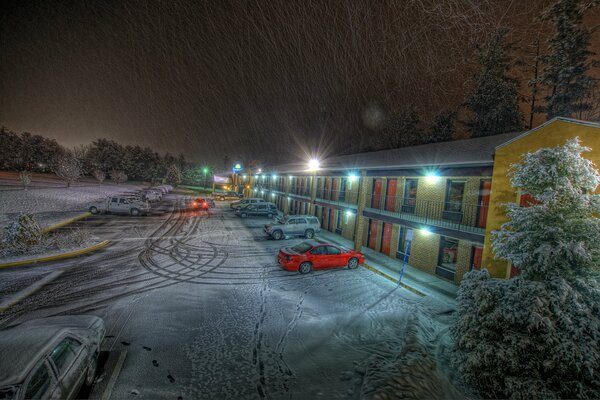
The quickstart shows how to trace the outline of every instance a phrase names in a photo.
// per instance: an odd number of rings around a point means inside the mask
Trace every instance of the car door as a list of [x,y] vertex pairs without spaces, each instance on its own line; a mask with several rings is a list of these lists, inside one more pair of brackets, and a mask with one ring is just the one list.
[[310,260],[314,269],[320,269],[328,267],[327,260],[328,256],[327,254],[327,250],[325,246],[318,246],[313,248],[310,252]]
[[32,371],[25,380],[20,398],[25,399],[31,399],[35,400],[40,399],[58,399],[66,397],[60,390],[56,378],[48,361],[44,358],[34,367]]
[[286,223],[286,229],[285,227],[286,233],[286,234],[291,235],[297,235],[298,233],[297,222],[296,218],[289,218]]
[[304,235],[305,232],[308,227],[307,221],[306,218],[297,218],[297,231],[299,235]]
[[54,368],[58,379],[58,383],[65,398],[74,398],[82,385],[85,378],[85,370],[87,366],[86,359],[87,352],[82,342],[71,336],[68,336],[61,339],[54,348],[48,357],[51,364]]
[[110,201],[108,206],[108,210],[112,212],[118,212],[118,198],[110,198]]
[[327,266],[332,268],[339,267],[343,266],[347,264],[345,252],[344,254],[340,249],[331,245],[326,246],[328,255],[327,260]]
[[128,214],[130,205],[128,200],[123,198],[119,198],[118,208],[118,212],[121,213]]

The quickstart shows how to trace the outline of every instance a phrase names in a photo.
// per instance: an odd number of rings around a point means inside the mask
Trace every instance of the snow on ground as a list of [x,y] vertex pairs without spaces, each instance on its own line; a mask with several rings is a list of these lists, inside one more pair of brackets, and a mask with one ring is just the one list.
[[85,205],[89,202],[110,195],[141,188],[143,185],[139,183],[133,184],[123,184],[117,185],[110,182],[99,184],[90,181],[86,182],[78,182],[70,188],[66,188],[64,184],[53,179],[36,174],[30,188],[26,190],[14,186],[15,182],[11,177],[7,177],[3,174],[0,180],[0,228],[4,227],[13,219],[21,213],[34,213],[39,226],[46,227],[73,217],[87,211]]
[[112,352],[127,350],[127,357],[113,391],[113,398],[254,399],[334,399],[465,398],[453,383],[447,355],[448,327],[452,310],[447,304],[418,296],[363,268],[316,271],[306,275],[284,271],[274,262],[278,247],[295,244],[302,239],[280,241],[265,240],[261,230],[265,219],[238,219],[222,204],[210,217],[188,213],[174,213],[162,219],[107,218],[125,238],[135,232],[127,228],[129,220],[140,224],[156,220],[155,228],[140,226],[137,235],[149,237],[146,241],[115,241],[114,245],[81,261],[71,261],[60,278],[0,316],[4,321],[12,323],[45,315],[90,313],[102,317],[107,323],[107,336],[101,350]]

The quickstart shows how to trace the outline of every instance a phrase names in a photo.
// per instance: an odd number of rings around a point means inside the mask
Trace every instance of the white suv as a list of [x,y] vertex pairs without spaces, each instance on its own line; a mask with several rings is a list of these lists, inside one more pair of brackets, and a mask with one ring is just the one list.
[[316,233],[320,232],[320,222],[316,217],[308,215],[289,215],[279,220],[274,224],[268,224],[264,226],[264,232],[269,236],[276,240],[280,240],[288,236],[303,236],[309,239],[313,238]]

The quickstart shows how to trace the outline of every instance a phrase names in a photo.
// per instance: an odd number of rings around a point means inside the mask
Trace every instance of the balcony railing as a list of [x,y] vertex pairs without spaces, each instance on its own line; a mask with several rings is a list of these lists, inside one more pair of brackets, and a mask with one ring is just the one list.
[[331,204],[335,204],[340,206],[352,208],[356,208],[358,201],[358,194],[357,190],[346,190],[342,191],[336,190],[325,190],[324,191],[322,187],[321,190],[317,190],[316,197],[316,201],[326,202]]
[[[368,199],[367,204],[372,206],[365,209],[370,212],[382,214],[421,224],[442,227],[460,231],[484,234],[488,210],[488,206],[483,204],[476,204],[427,200],[422,200],[395,198],[386,202],[385,200],[372,202]],[[371,207],[374,205],[379,205],[379,207]]]

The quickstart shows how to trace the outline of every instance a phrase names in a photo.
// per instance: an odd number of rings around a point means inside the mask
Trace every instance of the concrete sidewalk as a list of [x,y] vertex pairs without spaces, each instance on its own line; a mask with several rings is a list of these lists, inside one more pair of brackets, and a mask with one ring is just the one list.
[[[452,283],[418,269],[407,264],[405,267],[402,280],[402,286],[418,294],[432,297],[448,304],[455,305],[458,287]],[[361,251],[366,257],[365,266],[369,269],[395,282],[399,279],[401,269],[402,265],[402,261],[393,259],[383,254],[363,246]],[[318,236],[334,244],[347,248],[353,248],[353,242],[338,235],[322,229]]]

